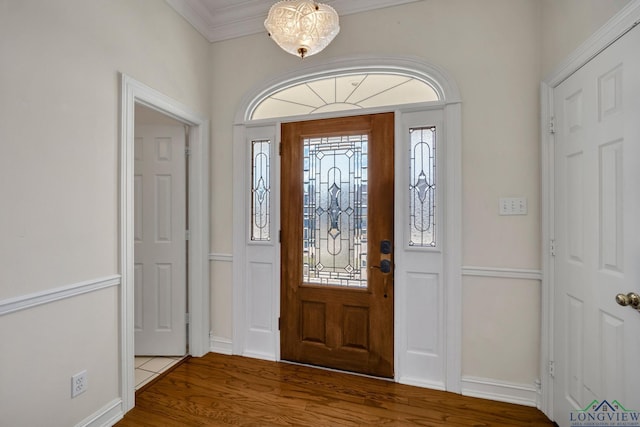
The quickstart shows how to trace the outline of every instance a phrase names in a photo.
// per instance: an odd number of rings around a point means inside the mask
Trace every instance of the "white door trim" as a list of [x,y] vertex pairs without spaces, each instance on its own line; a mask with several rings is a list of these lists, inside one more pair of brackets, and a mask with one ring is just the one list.
[[553,122],[554,112],[554,89],[570,76],[634,27],[640,23],[640,0],[633,0],[572,53],[551,73],[541,82],[541,152],[542,180],[541,184],[542,228],[542,287],[541,364],[540,368],[542,393],[540,408],[549,418],[553,420],[554,396],[553,381],[550,375],[550,368],[554,359],[553,339],[555,326],[553,316],[554,274],[552,247],[554,236],[554,147]]
[[[246,314],[249,305],[247,287],[247,250],[249,243],[253,247],[277,246],[277,242],[249,242],[247,234],[248,184],[246,176],[248,165],[246,147],[248,138],[247,132],[259,127],[272,129],[264,131],[266,136],[277,142],[280,122],[309,119],[311,116],[302,116],[251,121],[250,116],[254,106],[271,93],[310,78],[318,78],[341,72],[370,72],[395,70],[404,74],[414,75],[430,82],[440,97],[440,101],[421,105],[409,105],[327,114],[312,115],[312,119],[390,111],[398,113],[428,109],[440,109],[443,113],[444,128],[442,145],[445,153],[442,170],[445,174],[445,201],[444,229],[446,245],[443,252],[443,277],[446,292],[444,307],[446,365],[444,369],[444,388],[450,391],[461,393],[462,293],[461,277],[462,271],[461,215],[462,183],[461,160],[461,107],[459,90],[453,79],[445,70],[426,63],[421,58],[369,56],[352,57],[332,59],[322,64],[309,66],[305,63],[297,68],[266,81],[247,92],[237,112],[234,130],[234,230],[233,353],[248,356],[279,360],[279,341],[277,331],[277,318],[279,311],[279,296],[270,300],[273,305],[272,318],[261,323],[259,332],[264,332],[260,351],[246,351],[247,330],[251,329]],[[279,251],[265,262],[276,266],[264,280],[264,286],[271,286],[272,296],[279,295]],[[274,224],[279,224],[278,210],[279,202],[279,159],[274,162],[272,179],[273,187],[278,186],[272,193],[274,210],[271,217]],[[399,344],[396,332],[396,351]],[[276,225],[272,233],[277,236]]]
[[120,228],[119,237],[121,286],[120,303],[120,337],[121,395],[125,413],[135,405],[134,356],[134,288],[133,284],[134,254],[133,214],[134,206],[134,109],[135,103],[139,103],[178,120],[190,126],[191,161],[189,171],[189,221],[191,236],[189,241],[188,290],[188,301],[191,318],[189,329],[189,353],[194,356],[201,356],[209,351],[209,267],[208,263],[209,245],[209,234],[208,195],[209,189],[208,162],[209,120],[182,104],[122,73],[121,78],[121,125],[119,166],[120,170]]

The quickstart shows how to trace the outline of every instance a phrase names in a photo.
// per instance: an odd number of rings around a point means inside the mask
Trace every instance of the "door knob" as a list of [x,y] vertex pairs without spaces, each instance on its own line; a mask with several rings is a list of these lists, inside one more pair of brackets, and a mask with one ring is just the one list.
[[381,260],[380,271],[383,273],[390,273],[391,271],[391,261],[386,259],[382,259],[384,260]]
[[631,292],[625,295],[621,293],[616,295],[615,299],[618,304],[622,306],[630,306],[636,309],[640,309],[640,297],[637,293]]
[[391,271],[391,261],[387,259],[382,259],[379,266],[372,266],[369,268],[375,268],[379,269],[382,273],[390,273]]

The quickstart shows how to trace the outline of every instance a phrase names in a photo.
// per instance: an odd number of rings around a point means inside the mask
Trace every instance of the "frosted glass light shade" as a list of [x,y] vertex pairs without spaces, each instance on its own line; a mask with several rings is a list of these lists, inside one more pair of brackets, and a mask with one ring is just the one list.
[[321,51],[333,40],[340,30],[338,14],[332,7],[309,0],[283,0],[273,5],[264,24],[271,38],[285,51],[302,58],[313,55]]

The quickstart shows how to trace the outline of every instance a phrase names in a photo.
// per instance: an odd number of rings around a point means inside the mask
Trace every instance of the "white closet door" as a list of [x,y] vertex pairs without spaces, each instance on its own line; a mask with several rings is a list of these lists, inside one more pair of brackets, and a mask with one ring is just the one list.
[[185,132],[183,126],[135,126],[135,204],[134,208],[135,266],[135,355],[184,355],[186,351],[187,328],[186,319],[186,293],[187,289],[186,264],[186,185]]
[[640,377],[637,368],[640,357],[640,312],[632,308],[617,305],[616,294],[640,293],[640,54],[640,29],[634,29],[592,60],[559,86],[554,93],[555,112],[558,126],[555,143],[555,233],[556,238],[554,320],[555,324],[554,347],[555,360],[554,417],[559,426],[582,425],[577,423],[597,420],[609,422],[631,421],[640,412]]

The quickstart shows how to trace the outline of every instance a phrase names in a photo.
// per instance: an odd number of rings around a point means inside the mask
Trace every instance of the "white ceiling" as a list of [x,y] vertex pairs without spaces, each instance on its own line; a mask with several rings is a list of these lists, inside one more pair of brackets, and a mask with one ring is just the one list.
[[[211,42],[220,41],[257,33],[265,32],[264,23],[270,7],[278,0],[164,0],[200,32],[206,38]],[[375,9],[409,3],[423,0],[321,0],[320,2],[332,6],[341,16]]]

